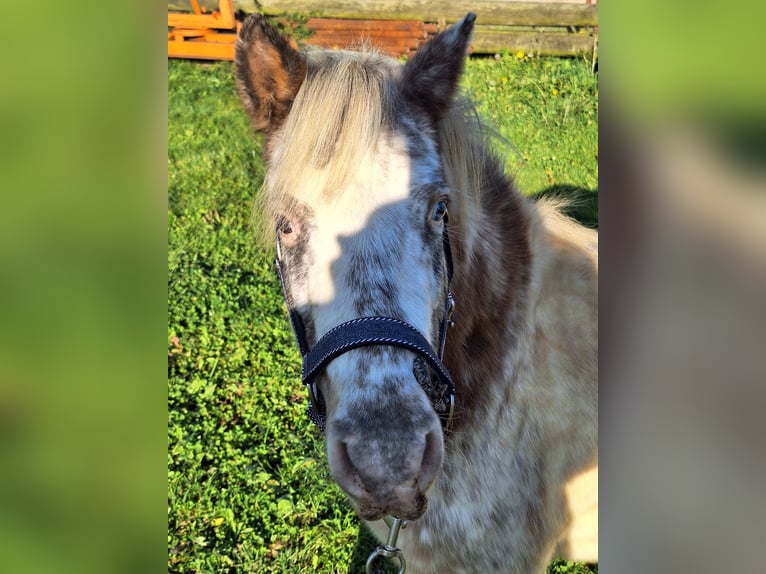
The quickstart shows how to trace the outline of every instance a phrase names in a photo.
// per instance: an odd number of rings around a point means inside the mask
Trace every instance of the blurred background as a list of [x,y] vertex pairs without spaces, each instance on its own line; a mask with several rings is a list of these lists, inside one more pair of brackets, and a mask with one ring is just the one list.
[[766,466],[762,409],[766,395],[766,310],[766,138],[765,79],[758,58],[756,21],[764,16],[763,4],[749,3],[648,2],[615,8],[606,4],[601,11],[600,216],[601,250],[600,351],[601,548],[604,571],[635,572],[710,572],[759,570],[760,544],[766,533],[766,505],[760,487]]

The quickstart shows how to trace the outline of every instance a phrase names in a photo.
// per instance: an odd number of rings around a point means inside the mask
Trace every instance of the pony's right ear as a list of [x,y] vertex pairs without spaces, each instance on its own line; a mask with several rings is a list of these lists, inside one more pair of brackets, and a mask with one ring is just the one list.
[[458,88],[458,83],[464,68],[464,64],[476,18],[475,13],[469,12],[462,20],[443,32],[436,35],[415,53],[413,57],[405,63],[400,84],[405,98],[430,115],[434,122],[438,122],[449,107]]
[[235,63],[237,84],[240,96],[253,120],[256,129],[267,134],[278,128],[288,115],[293,101],[306,75],[306,58],[260,14],[252,14],[243,22],[236,45]]

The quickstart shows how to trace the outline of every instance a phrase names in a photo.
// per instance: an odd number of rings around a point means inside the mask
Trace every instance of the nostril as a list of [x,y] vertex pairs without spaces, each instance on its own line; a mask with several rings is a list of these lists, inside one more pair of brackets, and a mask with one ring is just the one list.
[[362,495],[363,489],[359,475],[352,462],[348,451],[348,447],[346,441],[334,440],[328,444],[328,459],[330,463],[332,473],[338,483],[347,493],[353,497],[358,497]]
[[441,467],[443,456],[443,438],[441,429],[437,430],[432,430],[425,436],[425,445],[420,468],[419,485],[423,492],[427,490],[435,478]]

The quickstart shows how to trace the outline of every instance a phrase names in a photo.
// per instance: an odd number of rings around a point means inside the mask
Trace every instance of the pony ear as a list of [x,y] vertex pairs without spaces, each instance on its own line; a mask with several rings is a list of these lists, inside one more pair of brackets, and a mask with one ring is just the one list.
[[401,78],[401,89],[406,99],[430,115],[435,122],[440,119],[452,103],[463,68],[476,17],[475,13],[469,12],[462,20],[447,30],[435,36],[427,43],[405,64]]
[[267,134],[279,127],[288,115],[293,101],[306,75],[307,67],[305,57],[260,14],[252,14],[244,21],[237,40],[235,58],[236,78],[240,96],[253,120],[256,129]]

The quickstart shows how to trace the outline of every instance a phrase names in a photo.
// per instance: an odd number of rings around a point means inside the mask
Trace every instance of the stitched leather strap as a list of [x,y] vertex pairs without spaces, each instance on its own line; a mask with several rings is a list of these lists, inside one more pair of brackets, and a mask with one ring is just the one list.
[[303,358],[302,380],[309,388],[310,397],[309,416],[321,430],[324,430],[326,413],[324,402],[314,383],[317,376],[321,374],[331,361],[348,351],[361,347],[378,345],[399,347],[412,351],[425,360],[442,383],[446,385],[449,393],[444,403],[450,405],[454,399],[455,386],[450,374],[433,351],[428,341],[412,326],[406,322],[398,319],[385,317],[363,317],[340,324],[325,334]]
[[350,350],[361,347],[377,345],[392,346],[408,349],[420,355],[432,368],[441,381],[449,386],[450,390],[454,392],[454,384],[448,372],[440,360],[434,353],[428,341],[411,325],[398,319],[385,317],[363,317],[340,324],[324,335],[303,359],[303,383],[312,384],[316,378],[333,359]]

